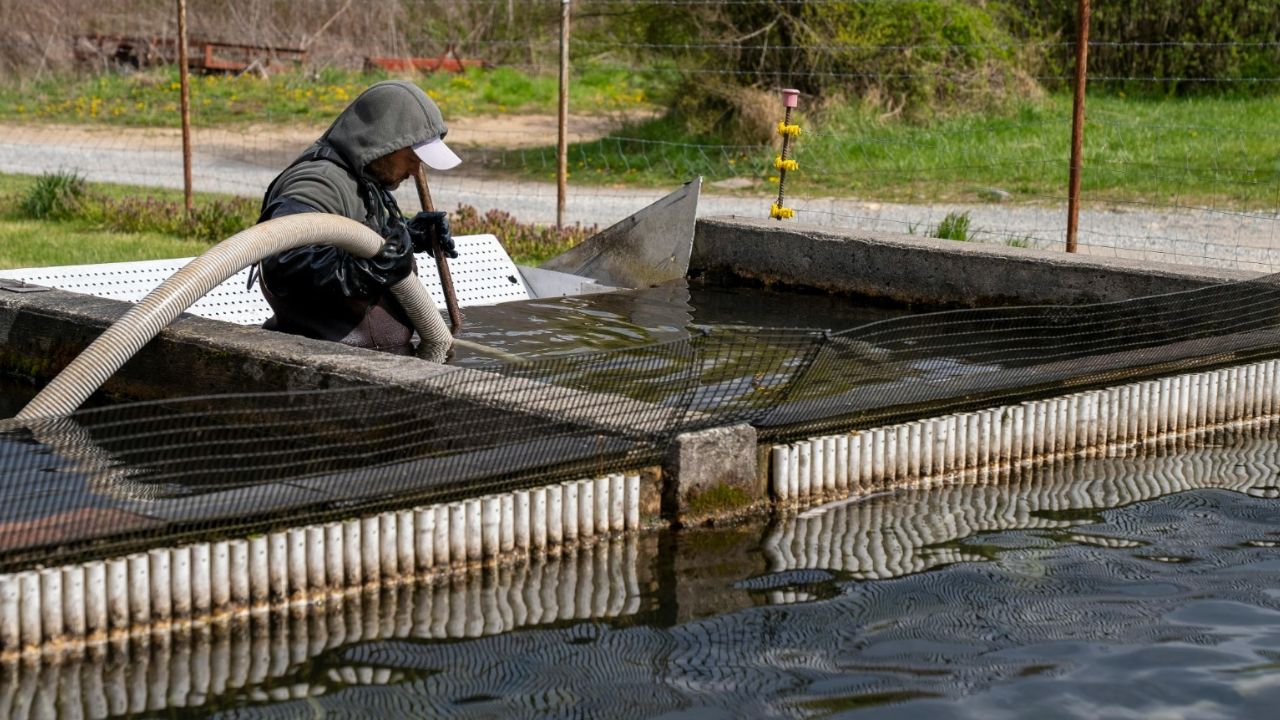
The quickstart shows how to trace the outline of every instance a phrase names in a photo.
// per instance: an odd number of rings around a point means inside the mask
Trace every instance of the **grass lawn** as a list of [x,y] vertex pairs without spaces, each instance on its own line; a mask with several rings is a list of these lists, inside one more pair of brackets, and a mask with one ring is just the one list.
[[[852,105],[829,107],[819,116],[798,115],[804,132],[794,149],[800,170],[788,174],[787,186],[794,195],[846,196],[872,200],[923,203],[979,202],[999,198],[1020,202],[1059,204],[1066,199],[1072,111],[1070,96],[1058,93],[1003,114],[968,114],[915,125]],[[1280,104],[1271,97],[1132,98],[1117,92],[1089,96],[1082,194],[1086,203],[1111,204],[1133,202],[1231,209],[1275,208],[1280,184],[1280,164],[1275,163],[1275,128],[1280,127]],[[730,144],[716,134],[691,134],[679,120],[664,117],[624,128],[600,140],[570,146],[570,183],[667,187],[700,174],[709,182],[734,178],[744,185],[740,192],[767,197],[776,192],[775,146]],[[22,84],[0,82],[0,121],[82,123],[172,127],[177,110],[177,78],[172,70],[145,73],[52,79]],[[271,122],[327,122],[366,86],[385,75],[327,70],[314,74],[281,74],[271,78],[206,76],[193,77],[194,123],[207,126]],[[557,84],[554,74],[530,74],[508,67],[454,74],[419,75],[416,79],[450,116],[555,112]],[[575,113],[659,108],[679,78],[667,68],[637,73],[603,64],[576,67],[570,104]],[[555,181],[555,147],[486,152],[486,166],[498,173]],[[815,106],[812,98],[804,98],[802,108]]]
[[[31,219],[20,210],[21,199],[37,185],[38,177],[0,174],[0,269],[132,261],[195,256],[208,249],[212,243],[184,237],[174,231],[158,231],[158,212],[182,212],[182,191],[157,188],[95,183],[86,184],[87,196],[152,202],[117,205],[116,216],[136,212],[129,225],[136,232],[120,232],[107,229],[92,207],[66,219]],[[495,210],[482,213],[466,205],[451,213],[451,222],[456,235],[492,233],[497,236],[516,263],[536,265],[582,241],[598,228],[571,226],[562,229],[519,222],[511,215]],[[236,199],[231,196],[197,192],[194,199],[197,211]],[[247,216],[235,215],[232,224],[236,229],[250,224],[257,209],[252,209]],[[224,239],[235,230],[218,235]]]
[[[35,220],[24,217],[17,208],[19,199],[36,181],[32,176],[0,174],[0,268],[33,267],[186,257],[197,255],[210,246],[206,243],[157,232],[114,232],[100,228],[93,222],[81,219],[55,220]],[[147,196],[182,203],[182,191],[101,184],[91,184],[92,190],[111,197]],[[205,202],[217,196],[198,193],[196,202]]]
[[[800,170],[787,174],[788,193],[917,203],[984,202],[1010,192],[1012,201],[1054,203],[1065,202],[1069,169],[1072,109],[1070,96],[1054,96],[1006,115],[968,115],[941,120],[925,126],[885,120],[856,108],[832,109],[817,119],[800,117],[804,133],[793,148]],[[1280,126],[1280,104],[1273,98],[1202,98],[1150,100],[1103,95],[1088,99],[1081,192],[1086,202],[1104,204],[1134,202],[1236,209],[1275,208],[1280,194],[1280,163],[1276,163],[1276,128]],[[775,147],[727,145],[713,137],[686,135],[674,121],[666,118],[627,128],[601,140],[570,147],[571,182],[665,186],[701,174],[709,181],[736,177],[757,181],[746,191],[766,195],[776,192]],[[521,173],[540,178],[554,177],[555,153],[548,148],[519,152]],[[497,157],[503,166],[513,166],[516,153]]]
[[[176,69],[161,69],[138,73],[59,77],[27,82],[0,82],[0,121],[83,123],[131,126],[177,126],[181,89]],[[365,73],[327,69],[314,73],[283,73],[265,80],[255,76],[191,75],[192,124],[210,128],[238,124],[303,122],[327,124],[370,84],[391,77],[383,73]],[[442,73],[419,75],[413,78],[437,103],[446,117],[516,113],[555,113],[558,106],[558,79],[554,72],[535,75],[508,67],[488,70],[471,69],[461,74]],[[570,85],[570,102],[575,112],[589,113],[651,108],[665,94],[671,81],[668,72],[636,74],[622,67],[586,65],[578,69]]]
[[98,230],[81,221],[64,221],[58,222],[14,219],[8,212],[0,216],[0,268],[36,267],[143,260],[194,256],[210,247],[204,243],[156,233],[123,233]]

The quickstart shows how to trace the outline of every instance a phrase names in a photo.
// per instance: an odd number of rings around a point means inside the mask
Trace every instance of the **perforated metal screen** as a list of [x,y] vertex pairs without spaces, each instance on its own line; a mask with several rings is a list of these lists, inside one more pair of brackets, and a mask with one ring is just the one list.
[[[188,262],[190,257],[164,260],[7,270],[0,270],[0,277],[94,296],[133,302],[137,302]],[[494,235],[456,236],[455,242],[459,257],[450,261],[449,265],[456,295],[461,306],[489,305],[515,300],[527,299],[531,296],[518,269]],[[188,311],[194,315],[245,325],[259,325],[273,314],[257,287],[247,288],[248,269],[231,277],[195,303]],[[432,257],[422,254],[417,256],[421,280],[439,307],[444,307],[444,297]]]

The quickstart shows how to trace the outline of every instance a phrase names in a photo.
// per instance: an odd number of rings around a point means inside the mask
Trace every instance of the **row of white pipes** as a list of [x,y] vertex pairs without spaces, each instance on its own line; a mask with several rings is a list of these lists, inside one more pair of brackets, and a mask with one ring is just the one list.
[[[234,692],[253,702],[280,701],[323,694],[325,687],[301,682],[287,686],[275,682],[324,652],[370,640],[412,639],[425,640],[471,638],[501,634],[520,628],[566,621],[609,618],[633,614],[640,608],[641,590],[637,572],[639,550],[636,535],[626,535],[567,550],[558,556],[536,557],[526,563],[457,573],[429,584],[395,584],[349,592],[340,601],[297,607],[274,606],[268,611],[225,615],[210,623],[162,626],[147,635],[116,638],[109,642],[66,651],[54,662],[0,662],[0,718],[86,718],[91,720],[205,705]],[[329,669],[329,682],[348,685],[383,684],[394,680],[394,670],[355,663]]]
[[549,486],[274,532],[256,537],[154,549],[114,559],[0,575],[0,657],[67,642],[101,642],[118,634],[147,633],[157,623],[202,621],[212,615],[274,605],[307,603],[347,589],[466,567],[536,556],[613,534],[640,528],[640,476],[616,474]]
[[[1096,458],[1084,464],[1058,460],[1030,469],[979,472],[973,483],[930,483],[895,493],[892,502],[849,501],[818,506],[780,521],[764,541],[762,549],[771,572],[805,569],[831,570],[859,578],[876,579],[898,577],[943,565],[984,558],[952,543],[980,533],[1017,529],[1066,529],[1088,521],[1060,511],[1108,509],[1195,489],[1216,488],[1263,497],[1276,496],[1275,472],[1280,466],[1280,452],[1270,438],[1252,439],[1242,432],[1231,447],[1198,448],[1194,453],[1184,452],[1204,439],[1201,434],[1164,438],[1148,453],[1130,457]],[[1075,535],[1073,541],[1111,547],[1133,545],[1123,538]]]
[[838,435],[819,437],[771,448],[771,493],[782,504],[805,506],[833,498],[879,491],[895,485],[986,468],[1041,462],[1050,458],[1094,454],[1112,445],[1139,443],[1168,434],[1183,433],[1244,419],[1271,416],[1280,406],[1276,390],[1280,361],[1269,361],[1159,379],[972,412],[953,414]]

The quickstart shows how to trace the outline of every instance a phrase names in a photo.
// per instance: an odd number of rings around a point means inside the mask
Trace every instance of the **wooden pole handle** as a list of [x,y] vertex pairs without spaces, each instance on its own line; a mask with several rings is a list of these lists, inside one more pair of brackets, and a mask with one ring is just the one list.
[[[451,333],[456,336],[462,329],[462,317],[458,304],[445,254],[439,244],[438,238],[432,237],[432,248],[450,321]],[[414,175],[416,185],[422,209],[429,212],[435,210],[427,183],[424,165],[418,163]]]

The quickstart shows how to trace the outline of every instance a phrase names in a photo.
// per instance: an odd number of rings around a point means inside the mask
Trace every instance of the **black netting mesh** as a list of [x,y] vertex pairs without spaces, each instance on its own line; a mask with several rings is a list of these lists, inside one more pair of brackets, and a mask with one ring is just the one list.
[[409,386],[211,396],[101,407],[0,432],[0,570],[142,546],[161,538],[254,531],[280,524],[319,521],[656,464],[678,433],[740,422],[752,422],[766,439],[783,440],[822,431],[847,430],[924,414],[937,414],[1190,368],[1225,364],[1272,354],[1279,346],[1280,276],[1108,304],[978,309],[898,317],[839,332],[716,326],[673,341],[616,351],[577,354],[521,363],[452,368]]

